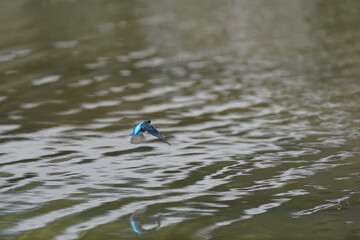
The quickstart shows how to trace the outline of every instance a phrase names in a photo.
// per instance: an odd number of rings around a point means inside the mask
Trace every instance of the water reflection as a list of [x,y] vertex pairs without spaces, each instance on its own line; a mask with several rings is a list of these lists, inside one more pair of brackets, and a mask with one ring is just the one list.
[[145,207],[138,210],[137,210],[132,214],[131,215],[129,219],[134,232],[138,234],[148,233],[149,232],[157,230],[161,225],[160,216],[156,218],[156,226],[146,229],[143,227],[142,220],[143,216],[147,209],[147,207]]
[[[274,0],[204,2],[176,1],[128,1],[102,0],[76,1],[15,0],[0,2],[0,31],[6,33],[0,36],[0,192],[0,239],[133,239],[136,232],[155,227],[157,231],[147,233],[145,238],[172,239],[176,236],[188,239],[288,239],[291,232],[294,239],[323,239],[331,235],[339,239],[358,239],[359,233],[357,208],[359,167],[359,70],[359,3],[352,1],[317,1],[309,2]],[[171,148],[155,139],[135,146],[129,142],[129,131],[141,119],[152,119],[161,133],[170,138]],[[149,216],[156,215],[154,209],[161,209],[161,228]],[[133,230],[128,216],[133,218]]]

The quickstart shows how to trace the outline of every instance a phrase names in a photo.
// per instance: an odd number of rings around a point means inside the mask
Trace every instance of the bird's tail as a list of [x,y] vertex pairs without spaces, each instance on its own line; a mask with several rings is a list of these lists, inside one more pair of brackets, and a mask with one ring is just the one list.
[[161,137],[161,140],[169,145],[171,145],[165,138]]

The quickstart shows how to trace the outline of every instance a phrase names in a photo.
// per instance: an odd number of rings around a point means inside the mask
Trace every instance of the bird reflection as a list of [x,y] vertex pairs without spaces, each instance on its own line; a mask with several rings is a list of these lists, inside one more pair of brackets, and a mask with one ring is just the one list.
[[147,209],[147,206],[136,211],[132,214],[131,215],[129,220],[134,232],[138,234],[142,234],[144,233],[153,231],[159,228],[161,224],[160,221],[160,216],[154,220],[156,220],[156,226],[153,227],[148,229],[144,229],[141,222],[141,219]]

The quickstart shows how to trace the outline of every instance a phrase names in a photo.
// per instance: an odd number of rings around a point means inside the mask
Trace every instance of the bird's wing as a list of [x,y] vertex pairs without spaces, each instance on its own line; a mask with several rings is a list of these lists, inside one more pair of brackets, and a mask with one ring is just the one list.
[[163,138],[159,131],[154,127],[150,125],[146,125],[148,126],[144,126],[144,130],[145,130],[151,134],[152,135],[159,138]]
[[158,130],[154,127],[150,125],[148,125],[144,127],[144,131],[145,130],[151,134],[152,135],[159,138],[166,143],[170,145],[170,143],[168,143]]

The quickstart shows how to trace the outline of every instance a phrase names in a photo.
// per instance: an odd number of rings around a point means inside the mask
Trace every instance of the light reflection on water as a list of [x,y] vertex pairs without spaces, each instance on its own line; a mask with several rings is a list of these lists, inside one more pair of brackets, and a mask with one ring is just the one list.
[[[150,2],[88,1],[16,1],[0,3],[1,32],[8,32],[0,37],[0,202],[0,239],[133,239],[136,235],[130,225],[129,216],[139,209],[147,208],[142,220],[145,224],[157,214],[161,214],[161,227],[155,231],[142,234],[146,239],[290,239],[355,239],[360,237],[359,218],[359,110],[359,41],[357,2],[316,1],[311,3],[280,1],[229,1],[196,4],[173,1]],[[173,145],[168,146],[150,135],[142,145],[132,145],[129,141],[133,125],[143,119],[149,119]]]

